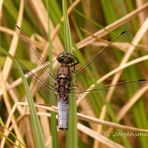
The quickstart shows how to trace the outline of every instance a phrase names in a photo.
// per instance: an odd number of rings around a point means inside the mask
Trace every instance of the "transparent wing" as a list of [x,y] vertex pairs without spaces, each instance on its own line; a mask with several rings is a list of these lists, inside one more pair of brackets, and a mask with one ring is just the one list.
[[84,93],[88,93],[95,92],[96,93],[107,92],[110,87],[116,87],[120,88],[128,86],[127,87],[131,86],[129,87],[136,86],[140,86],[144,84],[148,83],[148,80],[144,79],[138,79],[140,80],[135,80],[124,82],[125,81],[121,81],[114,85],[106,85],[101,87],[97,87],[97,86],[93,89],[89,88],[91,89],[88,88],[88,90],[82,90],[80,89],[76,90],[76,93],[80,94]]
[[124,30],[122,33],[117,36],[110,42],[109,43],[108,45],[100,50],[93,56],[80,68],[79,69],[75,74],[75,78],[77,78],[77,77],[82,71],[86,70],[86,69],[88,66],[89,65],[98,57],[100,58],[100,56],[109,48],[107,47],[111,47],[112,44],[122,36],[125,32]]
[[[44,80],[40,78],[36,75],[33,73],[32,72],[31,70],[30,70],[24,65],[19,61],[18,61],[21,66],[22,67],[26,69],[30,74],[35,81],[39,83],[40,87],[43,86],[44,86],[49,89],[48,90],[50,89],[51,90],[54,92],[55,91],[54,86],[53,86],[48,83],[46,82],[48,82],[46,78],[46,80]],[[46,73],[47,75],[47,72]]]
[[[148,93],[148,80],[144,79],[139,79],[141,80],[136,80],[125,82],[124,81],[120,82],[115,85],[111,85],[97,86],[93,89],[89,89],[85,90],[81,89],[76,89],[77,95],[78,112],[84,113],[85,114],[89,114],[91,110],[91,114],[94,116],[99,113],[104,105],[105,105],[109,106],[109,108],[106,109],[110,111],[110,106],[113,106],[111,108],[114,108],[113,112],[118,110],[118,108],[115,108],[121,106],[121,109],[128,100],[127,99],[136,94],[138,94],[139,91],[141,91],[146,94],[147,91]],[[108,92],[108,91],[111,87],[115,87],[116,88],[112,100],[108,101],[106,99]],[[145,90],[145,92],[143,91],[141,90]],[[142,96],[144,97],[143,94]],[[146,88],[147,86],[147,90]],[[120,105],[119,103],[120,101]],[[73,93],[73,90],[72,91]]]
[[[44,65],[45,63],[46,62],[42,59],[44,58],[41,58],[41,54],[40,56],[39,54],[36,50],[31,43],[31,42],[27,35],[21,31],[20,27],[18,26],[16,26],[19,32],[21,38],[26,44],[30,50],[28,51],[32,51],[31,52],[39,63],[40,64]],[[48,67],[46,64],[44,68],[46,72],[47,72],[49,76],[52,80],[53,81],[55,82],[53,73],[51,71]]]

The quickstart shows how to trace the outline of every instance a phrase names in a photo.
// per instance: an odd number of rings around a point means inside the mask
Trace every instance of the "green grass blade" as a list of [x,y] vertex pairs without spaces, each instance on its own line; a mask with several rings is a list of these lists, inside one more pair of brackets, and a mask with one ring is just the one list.
[[12,140],[8,137],[9,136],[4,135],[4,133],[0,131],[0,138],[3,137],[5,137],[7,141],[17,147],[18,145]]
[[[50,121],[51,127],[52,143],[52,147],[54,148],[58,148],[58,142],[57,129],[57,125],[56,114],[55,112],[51,112],[51,116]],[[49,59],[50,65],[49,65],[51,69],[53,69],[53,65],[52,63],[53,59],[52,54],[52,45],[50,33],[50,29],[49,20],[48,21],[48,36],[49,48],[49,52],[48,56],[49,54]],[[56,105],[56,101],[55,94],[52,94],[54,93],[50,90],[49,89],[50,96],[49,100],[51,101],[49,102],[51,106],[54,105]],[[50,85],[54,86],[54,84],[53,80],[49,77],[49,81]],[[47,0],[46,3],[47,10],[49,13],[49,4]]]
[[63,9],[64,23],[63,21],[64,25],[64,40],[65,50],[71,53],[72,53],[72,49],[73,47],[72,43],[72,39],[71,35],[69,22],[67,12],[67,3],[66,2],[68,1],[64,0],[63,1]]
[[[19,140],[17,141],[21,144],[20,145],[22,144],[22,146],[26,146],[18,139],[17,138],[15,134],[14,135],[12,131],[11,131],[6,127],[5,126],[3,122],[1,116],[0,118],[0,122],[1,128],[3,128],[7,130],[10,134],[12,136],[11,139],[12,137],[17,140]],[[11,140],[10,137],[6,136],[3,132],[0,132],[0,137],[5,137],[7,141],[8,141],[12,144],[16,146],[18,146],[15,141],[14,143],[14,140]]]
[[13,139],[13,140],[9,138],[11,137],[6,136],[3,132],[0,132],[0,137],[5,137],[8,142],[9,140],[9,142],[17,147],[18,146],[18,143],[17,145],[15,141],[14,143],[14,140],[15,139],[16,140],[20,143],[19,144],[20,145],[24,147],[25,147],[24,143],[23,143],[17,138],[15,134],[12,133],[14,132],[12,132],[4,126],[1,126],[6,129],[12,137],[10,138],[14,137],[13,138],[15,138]]
[[15,58],[4,50],[4,49],[1,48],[2,52],[8,56],[15,64],[16,65],[22,79],[23,84],[25,89],[25,91],[27,98],[29,106],[30,113],[31,117],[32,125],[33,129],[34,137],[36,143],[36,147],[39,148],[45,148],[44,140],[42,131],[39,121],[37,114],[36,108],[35,108],[33,99],[31,95],[27,81],[21,68],[19,64]]
[[[69,101],[69,113],[68,128],[67,139],[68,139],[67,143],[67,147],[70,148],[70,147],[73,148],[77,148],[77,119],[76,115],[77,111],[76,104],[76,98],[75,94],[74,94],[70,96]],[[65,0],[63,0],[63,7],[64,23],[64,29],[65,45],[65,50],[72,53],[73,46],[72,43],[72,39],[70,29],[67,13],[67,1]],[[74,84],[74,79],[73,82]]]

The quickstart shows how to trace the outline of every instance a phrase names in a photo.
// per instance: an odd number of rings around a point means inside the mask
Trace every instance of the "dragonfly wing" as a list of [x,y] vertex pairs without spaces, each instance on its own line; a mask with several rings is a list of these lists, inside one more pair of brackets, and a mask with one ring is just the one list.
[[[117,112],[120,110],[119,105],[121,108],[127,103],[133,100],[128,100],[128,98],[134,98],[134,96],[138,96],[139,98],[146,92],[148,92],[148,80],[143,79],[139,80],[135,80],[127,82],[121,82],[116,85],[112,85],[112,86],[109,85],[101,87],[97,87],[94,89],[88,90],[84,90],[82,94],[82,90],[81,93],[77,88],[78,95],[77,100],[78,112],[82,112],[81,113],[93,116],[100,114],[100,110],[101,111],[103,106],[106,105],[112,108],[108,108],[107,106],[107,110],[110,111],[110,109],[113,109],[113,111]],[[113,97],[111,101],[107,101],[106,99],[108,92],[109,89],[115,86],[116,88]],[[140,96],[139,95],[139,92],[142,92],[142,94]],[[146,87],[147,89],[147,90],[145,89]],[[145,96],[145,95],[143,96],[144,98]],[[86,92],[86,96],[85,94]]]
[[[134,87],[132,86],[137,87],[138,85],[138,87],[144,84],[147,84],[148,82],[148,80],[144,79],[140,79],[138,80],[134,80],[125,82],[123,81],[116,83],[118,84],[112,85],[107,85],[101,86],[101,87],[96,85],[96,87],[93,83],[87,90],[83,90],[77,89],[77,93],[81,95],[81,94],[85,93],[89,93],[93,92],[97,93],[101,93],[105,92],[105,94],[108,90],[109,89],[112,87],[115,87],[119,89],[120,87],[120,89],[124,87]],[[95,87],[92,87],[93,86]]]
[[16,26],[19,32],[20,38],[25,42],[28,47],[27,49],[30,49],[26,51],[33,53],[32,54],[35,58],[38,63],[38,64],[42,65],[40,64],[44,65],[45,63],[44,69],[48,72],[49,77],[51,77],[52,81],[55,82],[53,73],[52,72],[48,67],[47,63],[46,65],[45,62],[45,61],[37,51],[35,47],[33,47],[33,45],[29,37],[23,32],[22,31],[19,26]]

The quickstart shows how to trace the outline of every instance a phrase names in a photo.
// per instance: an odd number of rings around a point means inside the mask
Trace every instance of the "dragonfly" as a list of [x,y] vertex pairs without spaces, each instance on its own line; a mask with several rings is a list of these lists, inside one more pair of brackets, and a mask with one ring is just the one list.
[[[56,59],[57,61],[60,65],[56,72],[55,77],[53,74],[50,69],[46,66],[44,67],[45,71],[47,71],[49,77],[53,80],[55,85],[53,86],[44,81],[37,77],[35,76],[37,75],[32,74],[34,79],[39,83],[45,87],[46,87],[47,90],[52,90],[54,94],[55,93],[57,97],[58,115],[58,128],[62,130],[64,129],[68,129],[68,120],[69,100],[69,94],[72,93],[72,90],[77,89],[78,89],[76,85],[75,87],[72,83],[72,81],[75,76],[76,79],[78,75],[87,69],[87,66],[91,64],[97,57],[102,55],[106,50],[107,48],[111,46],[111,44],[115,41],[126,32],[123,32],[119,35],[106,46],[108,47],[105,47],[100,50],[92,57],[80,68],[77,70],[76,71],[76,67],[79,63],[79,61],[77,57],[72,53],[71,53],[64,51],[58,55]],[[20,35],[30,47],[29,47],[31,51],[37,58],[40,62],[41,64],[45,65],[44,61],[40,56],[40,55],[36,53],[34,48],[31,46],[31,42],[28,40],[27,35],[26,35],[21,31],[20,27],[17,26],[17,28],[20,32]],[[145,82],[147,80],[143,79],[139,79],[141,80],[137,80],[126,82],[120,82],[115,85],[117,86],[126,85],[128,84],[141,82]],[[102,88],[96,88],[91,90],[90,92],[102,90],[106,90],[111,87],[114,87],[112,86],[106,86]],[[84,90],[78,90],[79,93],[83,93],[86,91]],[[21,63],[20,62],[21,65],[31,72],[28,68],[27,68]]]

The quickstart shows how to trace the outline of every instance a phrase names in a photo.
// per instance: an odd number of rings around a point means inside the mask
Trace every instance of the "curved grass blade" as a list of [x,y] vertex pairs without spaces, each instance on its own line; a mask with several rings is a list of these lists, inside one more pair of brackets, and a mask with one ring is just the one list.
[[26,94],[28,103],[29,104],[29,108],[31,117],[32,124],[34,137],[35,138],[36,146],[38,148],[45,148],[44,140],[42,131],[39,121],[37,114],[37,112],[34,105],[33,99],[31,95],[27,81],[21,68],[21,67],[15,58],[10,54],[3,49],[1,47],[2,52],[10,58],[15,64],[16,65],[22,79],[23,84],[25,89]]

